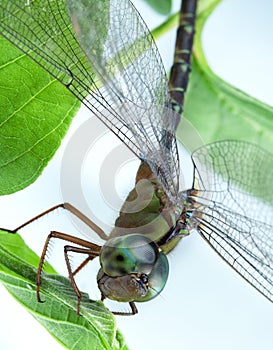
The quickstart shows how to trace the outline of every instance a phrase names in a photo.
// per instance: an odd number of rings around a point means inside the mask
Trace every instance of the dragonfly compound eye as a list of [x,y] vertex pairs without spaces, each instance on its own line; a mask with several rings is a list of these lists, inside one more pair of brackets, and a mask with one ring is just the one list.
[[140,302],[144,302],[152,299],[156,297],[163,289],[164,288],[167,281],[169,271],[169,267],[168,260],[165,254],[161,251],[160,250],[158,258],[151,272],[148,276],[148,290],[147,294],[143,297],[139,299],[135,299],[135,301]]
[[102,248],[100,256],[100,264],[105,274],[112,277],[121,276],[134,273],[149,274],[153,269],[159,255],[159,251],[157,245],[148,238],[142,235],[136,234],[131,234],[121,237],[113,238],[106,242],[106,243]]
[[136,234],[133,234],[125,236],[111,239],[102,247],[100,258],[101,268],[97,277],[99,288],[104,296],[114,300],[128,302],[133,301],[142,302],[150,300],[157,296],[161,292],[165,285],[168,277],[169,267],[168,261],[166,256],[158,247],[155,243],[145,236]]

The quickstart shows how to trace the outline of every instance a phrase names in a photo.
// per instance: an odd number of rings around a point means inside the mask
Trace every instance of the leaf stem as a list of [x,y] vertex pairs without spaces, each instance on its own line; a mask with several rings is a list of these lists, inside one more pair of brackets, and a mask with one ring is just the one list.
[[179,12],[176,13],[168,17],[167,20],[151,31],[152,34],[154,39],[157,40],[162,36],[172,29],[178,26],[179,22]]

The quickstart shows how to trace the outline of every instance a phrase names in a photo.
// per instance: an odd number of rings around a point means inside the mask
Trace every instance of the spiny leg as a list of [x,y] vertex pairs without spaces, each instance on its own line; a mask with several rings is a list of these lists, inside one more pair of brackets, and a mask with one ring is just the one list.
[[24,223],[13,230],[2,228],[4,229],[0,228],[0,229],[11,233],[15,233],[24,227],[46,215],[60,208],[63,209],[67,210],[74,215],[80,220],[83,222],[95,232],[96,232],[98,236],[104,240],[108,240],[108,237],[101,228],[76,208],[72,205],[69,203],[62,203],[48,209]]
[[[63,233],[55,231],[51,231],[51,232],[48,236],[44,245],[39,264],[37,273],[36,284],[37,288],[36,289],[36,293],[38,302],[42,302],[40,296],[41,276],[46,255],[48,249],[49,243],[52,238],[56,238],[73,243],[79,245],[88,249],[89,255],[93,256],[94,257],[99,255],[100,254],[101,246],[95,244],[77,237]],[[71,275],[73,278],[73,274],[71,270],[72,275]],[[75,292],[77,291],[74,288]],[[72,278],[71,281],[72,283]]]
[[134,302],[132,301],[133,302],[129,302],[130,308],[131,308],[131,312],[112,312],[113,314],[123,316],[131,316],[137,314],[138,312],[137,308]]
[[[80,315],[80,309],[81,293],[78,287],[74,278],[74,277],[89,261],[98,256],[97,252],[95,253],[93,252],[89,249],[70,246],[66,246],[65,245],[64,250],[65,259],[69,275],[70,280],[73,288],[78,298],[77,310],[77,314]],[[85,259],[83,263],[73,272],[71,268],[71,266],[68,255],[68,252],[72,252],[76,253],[87,254],[89,255],[87,259]]]
[[93,260],[94,257],[91,257],[89,256],[72,272],[73,278],[81,269],[82,271],[83,267],[87,265],[89,261]]
[[[138,313],[138,310],[134,302],[132,301],[133,302],[129,302],[130,308],[131,308],[131,312],[125,312],[111,311],[114,315],[125,316],[132,316]],[[102,303],[106,298],[102,293],[101,298]]]

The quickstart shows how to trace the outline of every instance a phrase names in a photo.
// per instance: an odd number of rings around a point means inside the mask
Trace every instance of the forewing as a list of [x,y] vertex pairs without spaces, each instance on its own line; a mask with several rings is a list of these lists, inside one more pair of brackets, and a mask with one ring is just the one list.
[[195,199],[197,205],[193,215],[198,221],[197,228],[202,237],[218,252],[220,256],[251,284],[273,302],[273,194],[272,190],[273,172],[273,155],[252,144],[236,141],[222,141],[203,147],[193,154],[193,159],[195,166],[195,186],[198,191]]
[[11,1],[3,0],[0,5],[1,17],[0,25],[1,33],[38,63],[63,84],[99,118],[140,158],[147,162],[162,184],[171,201],[175,202],[177,198],[179,169],[175,132],[179,119],[177,115],[166,107],[169,103],[168,84],[160,56],[147,27],[129,0],[68,1],[68,9],[65,1],[59,0],[15,0]]

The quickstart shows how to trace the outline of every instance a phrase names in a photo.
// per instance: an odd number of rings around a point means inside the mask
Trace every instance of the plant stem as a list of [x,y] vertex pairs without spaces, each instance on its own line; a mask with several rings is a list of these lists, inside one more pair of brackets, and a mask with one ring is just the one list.
[[176,13],[167,18],[167,20],[151,31],[153,37],[155,41],[157,40],[166,33],[170,30],[178,26],[179,22],[179,12]]

